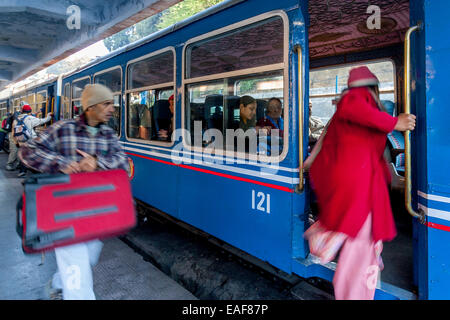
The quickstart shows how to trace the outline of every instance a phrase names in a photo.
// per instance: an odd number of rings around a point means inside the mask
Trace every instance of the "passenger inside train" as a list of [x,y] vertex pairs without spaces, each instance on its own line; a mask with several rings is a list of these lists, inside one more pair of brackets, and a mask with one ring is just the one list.
[[284,122],[282,116],[282,104],[280,98],[273,97],[268,100],[267,109],[264,117],[258,120],[257,125],[261,128],[267,130],[268,133],[270,133],[272,129],[279,129],[279,136],[282,137],[283,135]]
[[162,102],[166,100],[158,100],[155,104],[153,108],[155,120],[155,124],[157,125],[156,131],[158,136],[158,139],[164,141],[171,141],[171,137],[173,130],[173,126],[174,104],[174,95],[172,94],[168,100],[168,106],[165,106],[165,110],[157,110],[158,106],[157,107],[157,103],[160,107]]
[[151,130],[151,123],[150,112],[145,104],[139,103],[134,103],[130,105],[129,112],[129,117],[128,136],[131,138],[143,139],[148,140],[149,138],[149,130]]
[[[165,90],[163,91],[151,90],[146,91],[131,93],[129,98],[130,102],[128,112],[128,137],[136,139],[161,141],[170,142],[173,129],[174,101],[173,90]],[[170,95],[168,99],[166,97]]]
[[239,108],[240,110],[240,117],[239,128],[243,130],[244,130],[244,132],[250,129],[257,129],[256,126],[256,111],[257,105],[256,100],[252,97],[247,95],[242,97],[241,96]]

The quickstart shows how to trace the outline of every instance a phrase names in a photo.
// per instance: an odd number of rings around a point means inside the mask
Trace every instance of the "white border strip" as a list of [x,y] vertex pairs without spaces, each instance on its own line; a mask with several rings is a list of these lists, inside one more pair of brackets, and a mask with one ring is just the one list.
[[429,200],[441,202],[448,203],[450,203],[450,198],[441,196],[427,194],[423,192],[419,191],[418,190],[418,195],[423,198]]
[[[252,170],[239,168],[235,167],[209,163],[204,161],[199,165],[236,173],[256,177],[262,179],[270,180],[294,185],[299,183],[299,178],[292,178],[270,174],[264,174],[260,172]],[[182,158],[174,156],[174,157],[156,152],[145,151],[141,149],[132,148],[128,147],[124,147],[124,150],[137,152],[158,157],[160,157],[172,160],[173,159],[178,161],[182,161]],[[192,164],[196,164],[195,162]]]
[[441,219],[443,220],[450,221],[450,212],[436,209],[429,208],[419,203],[419,208],[421,208],[426,214],[428,216]]
[[[292,168],[268,165],[261,163],[250,162],[245,164],[249,165],[261,167],[273,170],[277,170],[295,173],[299,172],[298,168]],[[167,152],[172,152],[172,149],[158,147],[150,145],[143,145],[135,143],[120,141],[121,144],[126,145],[142,147],[142,148],[149,149],[161,150]],[[210,159],[217,160],[218,156],[215,157],[200,153],[192,152],[188,150],[176,151],[181,152],[187,156],[191,155],[193,157],[201,157]],[[242,159],[231,158],[227,157],[222,157],[220,160],[224,162],[229,161],[242,161]],[[161,154],[164,155],[166,154]]]

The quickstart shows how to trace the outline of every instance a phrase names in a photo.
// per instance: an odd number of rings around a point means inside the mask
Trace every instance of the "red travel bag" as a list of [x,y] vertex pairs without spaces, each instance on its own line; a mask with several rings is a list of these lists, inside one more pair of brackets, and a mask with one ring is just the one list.
[[17,206],[17,232],[22,239],[22,247],[25,253],[32,253],[45,251],[58,247],[90,240],[116,236],[127,232],[136,225],[136,217],[129,179],[125,170],[118,169],[88,173],[67,174],[35,174],[26,179],[24,183],[24,192]]

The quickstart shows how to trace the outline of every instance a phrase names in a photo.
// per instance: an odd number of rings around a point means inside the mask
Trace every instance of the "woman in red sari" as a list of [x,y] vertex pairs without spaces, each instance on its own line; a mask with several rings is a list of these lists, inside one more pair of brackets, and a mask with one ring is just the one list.
[[373,299],[379,271],[382,267],[380,256],[383,241],[390,241],[396,236],[396,230],[391,209],[388,188],[390,181],[390,173],[383,156],[388,132],[395,130],[402,131],[413,130],[415,126],[415,115],[404,114],[394,117],[385,112],[379,100],[378,78],[366,67],[351,69],[348,81],[348,89],[343,93],[335,114],[330,121],[319,145],[320,150],[309,169],[312,185],[317,197],[319,208],[318,222],[305,233],[305,237],[310,240],[310,245],[319,235],[325,244],[322,248],[336,252],[341,249],[333,282],[336,299]]

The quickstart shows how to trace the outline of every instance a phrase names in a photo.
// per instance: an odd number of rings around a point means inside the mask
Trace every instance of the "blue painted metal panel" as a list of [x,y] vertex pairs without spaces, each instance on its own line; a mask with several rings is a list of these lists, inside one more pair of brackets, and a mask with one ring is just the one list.
[[135,197],[177,218],[178,218],[177,209],[177,173],[178,167],[134,156],[129,155],[133,162],[135,170],[132,182],[132,192]]
[[450,249],[450,225],[449,221],[443,222],[441,219],[430,218],[429,221],[439,224],[439,222],[442,227],[444,222],[448,230],[441,230],[432,227],[428,228],[428,293],[427,299],[433,300],[437,299],[439,300],[450,299],[450,259],[449,255]]
[[[434,1],[415,0],[411,2],[411,24],[414,25],[421,21],[423,27],[413,38],[413,76],[415,88],[413,95],[414,112],[418,116],[417,127],[414,134],[413,149],[414,195],[419,190],[427,195],[449,197],[450,167],[450,144],[447,137],[450,132],[447,121],[449,114],[447,106],[450,98],[446,76],[449,70],[448,58],[450,53],[450,40],[442,35],[450,30],[450,22],[446,14],[449,2],[441,0]],[[450,259],[447,246],[449,233],[444,231],[422,225],[414,221],[415,268],[415,280],[419,285],[419,299],[448,299],[448,266]],[[427,218],[427,223],[440,223],[445,226],[448,222],[433,216],[432,210],[440,210],[445,212],[448,208],[447,204],[419,198],[418,202],[428,208],[430,214]]]
[[285,271],[290,273],[291,256],[291,193],[249,183],[183,168],[180,172],[180,185],[179,204],[180,219],[225,241]]

